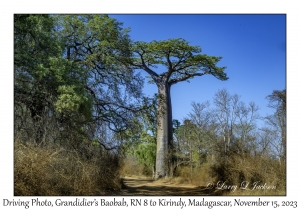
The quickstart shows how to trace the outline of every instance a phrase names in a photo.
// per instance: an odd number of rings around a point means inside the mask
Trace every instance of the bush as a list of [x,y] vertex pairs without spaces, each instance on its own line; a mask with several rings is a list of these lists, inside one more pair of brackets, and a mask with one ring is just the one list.
[[176,170],[174,174],[174,177],[180,185],[181,183],[186,183],[198,186],[203,186],[207,185],[207,183],[212,181],[211,178],[209,171],[210,173],[210,164],[208,163],[204,163],[199,167],[193,167],[192,172],[191,174],[191,171],[190,166],[186,165],[187,166],[179,166]]
[[[238,186],[237,191],[233,191],[229,190],[224,192],[233,195],[286,195],[286,180],[285,165],[280,163],[278,160],[256,156],[247,155],[247,157],[243,158],[236,155],[231,155],[227,161],[222,161],[219,163],[212,166],[211,171],[212,176],[214,177],[215,183],[219,182],[225,182],[226,180],[226,185],[234,185]],[[265,184],[268,186],[275,186],[275,189],[254,189],[255,184],[263,186]],[[248,183],[247,190],[241,189],[241,183]]]
[[79,149],[66,149],[61,146],[53,146],[44,147],[38,146],[28,143],[26,144],[16,140],[14,147],[14,192],[15,196],[76,196],[101,195],[105,194],[109,191],[118,190],[122,186],[119,177],[119,161],[117,156],[88,143],[83,143]]
[[[286,195],[286,168],[285,164],[276,159],[272,159],[268,157],[254,156],[248,154],[243,157],[236,154],[231,154],[225,162],[224,158],[217,162],[213,162],[210,160],[197,167],[193,166],[192,171],[189,165],[182,165],[177,168],[174,179],[178,184],[191,184],[202,187],[207,187],[210,182],[214,184],[212,193],[215,195],[270,195]],[[217,185],[219,182],[219,188],[223,183],[227,186],[237,186],[236,190],[229,189],[227,190],[219,190]],[[266,182],[266,186],[275,187],[275,189],[259,189],[259,186],[264,186]],[[242,189],[243,185],[248,183],[247,188],[249,190]],[[257,188],[253,189],[256,184]]]

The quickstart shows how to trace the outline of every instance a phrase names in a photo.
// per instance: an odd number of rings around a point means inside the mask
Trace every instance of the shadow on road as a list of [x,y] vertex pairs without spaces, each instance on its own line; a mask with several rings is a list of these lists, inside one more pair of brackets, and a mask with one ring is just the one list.
[[123,178],[123,188],[120,193],[117,194],[120,196],[200,196],[217,195],[215,190],[213,189],[208,189],[205,187],[193,187],[187,186],[189,187],[172,184],[167,184],[163,182],[160,182],[149,179],[126,178]]

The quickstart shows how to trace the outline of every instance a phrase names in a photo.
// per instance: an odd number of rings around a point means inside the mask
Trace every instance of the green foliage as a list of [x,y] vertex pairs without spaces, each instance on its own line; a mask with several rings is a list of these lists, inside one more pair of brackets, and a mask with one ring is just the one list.
[[156,136],[157,122],[156,124],[157,116],[157,99],[155,95],[153,98],[149,98],[143,102],[142,111],[138,117],[132,123],[134,126],[121,133],[121,137],[126,140],[124,147],[129,155],[137,158],[138,164],[148,167],[149,171],[155,165],[156,157]]
[[[122,23],[105,15],[15,15],[14,21],[15,73],[15,114],[17,128],[21,130],[31,130],[36,127],[36,131],[30,131],[30,133],[38,133],[39,139],[46,133],[47,128],[56,129],[57,133],[52,131],[53,139],[65,139],[68,133],[77,133],[81,136],[92,138],[97,136],[95,127],[104,122],[110,123],[109,128],[116,130],[125,129],[131,122],[136,111],[140,106],[139,101],[142,96],[143,79],[129,69],[127,61],[130,55],[129,49],[130,41],[127,29],[122,29]],[[24,125],[29,127],[24,129]],[[81,128],[85,128],[84,132]]]
[[161,41],[153,41],[149,43],[143,42],[144,41],[135,42],[131,49],[132,49],[135,54],[135,56],[132,62],[137,68],[141,68],[145,70],[153,77],[153,74],[145,67],[152,68],[150,67],[156,68],[160,65],[165,66],[170,76],[168,82],[172,84],[192,78],[195,76],[201,76],[204,74],[210,74],[221,80],[227,80],[228,78],[224,71],[226,67],[217,67],[216,64],[223,58],[219,56],[209,56],[205,54],[200,54],[202,49],[198,46],[192,46],[185,40],[180,38],[178,39],[172,39]]
[[56,56],[60,48],[59,43],[56,42],[55,37],[51,36],[52,30],[53,30],[54,20],[48,15],[24,15],[18,14],[14,16],[14,46],[15,52],[14,63],[17,68],[23,67],[32,72],[32,68],[36,67],[41,64],[46,64],[49,56]]
[[108,17],[107,15],[59,15],[55,17],[60,27],[59,35],[66,43],[66,47],[70,49],[69,59],[70,58],[80,61],[80,64],[93,69],[98,64],[105,68],[101,69],[104,71],[113,69],[116,70],[121,66],[117,64],[125,64],[124,60],[126,60],[129,55],[128,49],[130,41],[128,33],[128,29],[122,29],[122,24],[116,20]]
[[[58,39],[65,43],[63,55],[67,60],[71,60],[78,66],[81,71],[77,72],[72,72],[72,75],[81,75],[83,78],[83,87],[93,104],[93,116],[95,121],[104,121],[109,123],[111,128],[117,131],[123,130],[129,127],[134,117],[136,110],[140,108],[140,100],[142,97],[142,92],[143,80],[139,74],[135,74],[128,66],[128,60],[130,57],[129,47],[131,42],[128,33],[128,29],[123,29],[122,24],[116,20],[111,18],[106,15],[55,15]],[[80,94],[82,99],[87,95]]]
[[142,142],[139,144],[134,152],[134,155],[137,157],[140,164],[143,164],[148,166],[151,167],[154,165],[155,165],[156,157],[156,144],[155,137],[147,133],[143,132],[142,135]]
[[80,95],[75,92],[75,87],[73,86],[59,86],[58,89],[58,91],[60,94],[56,103],[56,110],[60,113],[67,112],[78,111],[81,104],[84,104],[88,99],[87,97],[83,96]]

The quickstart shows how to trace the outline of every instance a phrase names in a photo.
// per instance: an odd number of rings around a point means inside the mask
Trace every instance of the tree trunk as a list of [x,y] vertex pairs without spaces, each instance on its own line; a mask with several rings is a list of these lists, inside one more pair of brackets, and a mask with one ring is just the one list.
[[170,89],[170,85],[166,82],[161,81],[158,85],[157,83],[158,89],[158,98],[159,96],[158,105],[158,116],[157,139],[157,144],[156,167],[156,174],[155,178],[157,179],[162,177],[171,176],[171,160],[172,154],[171,156],[172,147],[171,149],[172,143],[172,111],[171,104]]
[[152,166],[152,179],[155,179],[155,162]]

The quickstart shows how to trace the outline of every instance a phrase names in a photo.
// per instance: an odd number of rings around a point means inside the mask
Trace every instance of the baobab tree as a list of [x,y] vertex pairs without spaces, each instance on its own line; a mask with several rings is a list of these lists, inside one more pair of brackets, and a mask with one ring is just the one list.
[[[170,93],[172,85],[192,78],[196,76],[202,76],[208,74],[212,75],[221,80],[227,80],[228,78],[225,72],[224,73],[225,67],[217,67],[216,64],[220,61],[222,57],[212,56],[201,54],[201,48],[198,46],[190,46],[186,40],[180,38],[178,39],[172,39],[161,41],[153,41],[149,43],[139,41],[134,43],[132,47],[133,57],[131,64],[134,69],[141,69],[147,72],[151,76],[151,81],[157,85],[158,91],[158,100],[157,139],[156,172],[156,179],[161,177],[170,176],[171,174],[172,140],[172,116],[171,95]],[[164,67],[167,70],[162,73],[158,73],[152,69]]]

